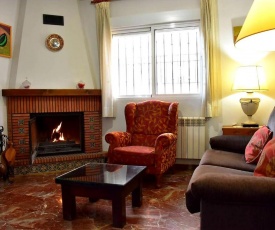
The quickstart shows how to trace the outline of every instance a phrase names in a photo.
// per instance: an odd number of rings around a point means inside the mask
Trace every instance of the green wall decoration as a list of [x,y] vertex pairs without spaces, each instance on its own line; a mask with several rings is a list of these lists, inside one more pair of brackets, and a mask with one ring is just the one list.
[[12,37],[12,33],[11,26],[5,24],[0,22],[0,56],[4,57],[11,58],[11,49]]

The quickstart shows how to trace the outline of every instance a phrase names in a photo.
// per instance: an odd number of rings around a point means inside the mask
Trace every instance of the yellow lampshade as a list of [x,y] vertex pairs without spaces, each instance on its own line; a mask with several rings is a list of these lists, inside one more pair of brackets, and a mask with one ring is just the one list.
[[259,66],[242,66],[238,68],[236,72],[235,79],[232,89],[247,92],[252,92],[257,91],[268,90],[266,79],[263,67]]
[[252,49],[254,50],[269,51],[275,50],[275,0],[254,0],[254,1],[247,16],[240,32],[236,40],[235,45],[237,48]]

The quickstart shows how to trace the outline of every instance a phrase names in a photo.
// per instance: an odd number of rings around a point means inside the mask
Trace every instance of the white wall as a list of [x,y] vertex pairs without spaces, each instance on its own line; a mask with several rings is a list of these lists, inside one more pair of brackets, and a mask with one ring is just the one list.
[[[21,83],[27,78],[32,84],[31,88],[75,88],[76,82],[82,80],[86,82],[86,88],[100,88],[95,17],[95,7],[88,0],[1,0],[0,15],[0,21],[13,26],[13,55],[11,59],[0,57],[0,83],[1,89],[8,88],[19,88]],[[270,112],[274,106],[274,80],[273,75],[275,67],[274,62],[275,58],[274,53],[264,54],[247,53],[236,49],[233,44],[232,26],[242,22],[254,0],[218,0],[219,7],[220,39],[221,50],[222,114],[219,118],[212,118],[208,123],[208,137],[220,134],[222,125],[240,123],[246,119],[239,103],[240,93],[231,92],[231,87],[236,67],[245,64],[256,64],[263,65],[267,74],[269,85],[269,92],[258,94],[261,99],[260,107],[255,115],[255,120],[261,124],[266,124]],[[179,21],[189,19],[195,19],[199,17],[199,0],[122,0],[111,2],[111,21],[113,27],[169,22],[174,20]],[[114,130],[125,130],[124,107],[128,100],[117,100],[115,108],[117,113],[116,119],[108,118],[103,119],[103,140],[106,132]],[[52,33],[58,33],[64,38],[65,44],[62,50],[55,53],[48,50],[45,46],[45,38]],[[186,98],[180,102],[180,115],[187,116],[195,116],[199,115],[200,102],[191,104]],[[65,27],[57,26],[43,25],[42,18],[43,13],[64,15]],[[0,124],[7,128],[5,98],[1,97],[0,102]],[[107,144],[103,141],[104,150],[107,150]],[[138,101],[143,100],[141,97]]]
[[[23,28],[17,35],[15,39],[19,38],[18,43],[14,50],[15,54],[12,65],[13,70],[11,74],[9,88],[19,88],[22,82],[27,78],[32,83],[31,88],[75,88],[78,81],[83,80],[86,84],[86,88],[94,88],[94,76],[92,76],[89,63],[87,57],[87,53],[84,41],[84,36],[78,8],[78,2],[75,0],[22,0],[20,2],[19,29]],[[63,49],[57,52],[53,52],[48,50],[45,45],[45,41],[48,36],[54,33],[59,34],[64,40],[64,45]],[[43,14],[59,15],[64,16],[64,26],[52,25],[43,24]]]

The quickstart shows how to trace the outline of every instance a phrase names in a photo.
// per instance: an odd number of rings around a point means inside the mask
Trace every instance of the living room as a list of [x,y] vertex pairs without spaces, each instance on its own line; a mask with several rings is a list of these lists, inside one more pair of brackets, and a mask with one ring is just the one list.
[[[0,57],[1,76],[0,81],[1,89],[19,89],[26,78],[31,84],[30,89],[75,89],[79,81],[85,82],[85,89],[100,89],[98,48],[97,44],[95,7],[90,0],[3,0],[0,10],[0,22],[12,26],[12,54],[11,58]],[[236,70],[239,66],[248,65],[258,65],[263,66],[266,74],[269,90],[259,93],[255,93],[261,100],[259,108],[253,117],[255,121],[261,125],[266,124],[270,113],[274,106],[274,79],[271,74],[275,71],[273,52],[258,53],[240,50],[234,47],[233,27],[241,26],[254,0],[218,0],[219,38],[221,56],[220,91],[221,89],[220,116],[209,119],[206,124],[206,140],[222,133],[222,126],[240,124],[247,119],[241,108],[239,101],[243,94],[231,90]],[[194,20],[200,19],[200,1],[176,0],[138,0],[118,0],[110,3],[111,21],[111,28],[137,27],[141,25],[167,23]],[[140,101],[145,100],[149,98],[120,98],[115,101],[115,118],[102,117],[102,139],[103,151],[107,151],[108,145],[105,141],[104,137],[107,132],[118,130],[125,130],[125,120],[123,112],[126,104],[131,101]],[[162,100],[177,100],[179,104],[179,116],[201,116],[201,104],[187,97],[177,98],[155,97]],[[60,34],[64,40],[64,48],[58,52],[51,52],[45,47],[45,40],[49,34]],[[64,16],[64,26],[48,25],[43,24],[42,18],[43,14]],[[7,118],[7,100],[3,96],[0,100],[0,124],[7,130],[8,123]]]

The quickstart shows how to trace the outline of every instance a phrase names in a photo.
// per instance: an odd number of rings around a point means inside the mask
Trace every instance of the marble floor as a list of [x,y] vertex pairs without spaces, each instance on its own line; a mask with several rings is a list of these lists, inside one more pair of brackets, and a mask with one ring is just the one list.
[[[77,218],[72,221],[64,221],[62,215],[62,210],[61,189],[59,184],[55,184],[55,177],[62,173],[41,173],[33,175],[19,175],[15,176],[14,183],[10,184],[0,179],[0,229],[10,230],[17,229],[31,229],[68,230],[73,229],[77,230],[92,229],[98,229],[102,230],[115,229],[112,225],[111,201],[104,200],[100,200],[94,203],[89,203],[87,198],[77,197]],[[131,197],[128,196],[126,202],[126,224],[123,229],[132,230],[138,229],[147,230],[198,230],[200,225],[199,214],[190,214],[186,208],[185,203],[185,192],[189,181],[193,171],[191,167],[175,167],[174,172],[167,172],[163,178],[163,185],[161,189],[154,188],[153,179],[150,175],[144,178],[143,193],[143,205],[139,208],[132,208],[131,203]]]

